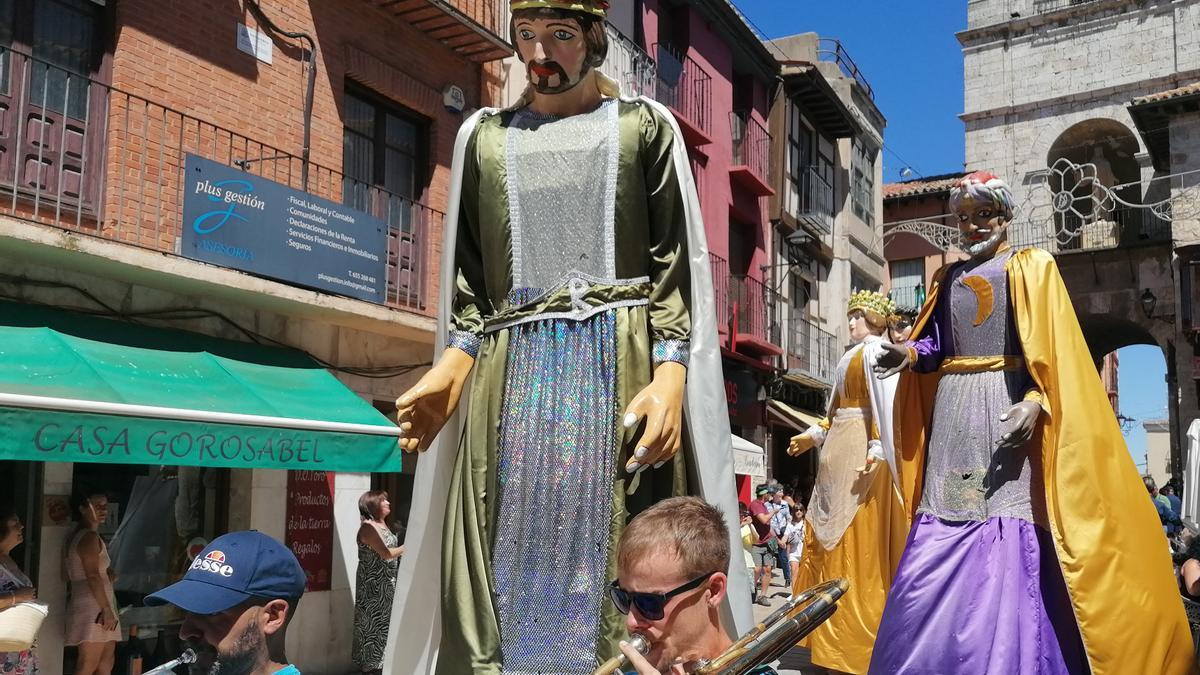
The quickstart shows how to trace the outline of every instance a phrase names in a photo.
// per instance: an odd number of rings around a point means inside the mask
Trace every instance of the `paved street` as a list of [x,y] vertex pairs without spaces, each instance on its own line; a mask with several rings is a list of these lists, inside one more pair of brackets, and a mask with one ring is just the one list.
[[[809,653],[807,649],[793,648],[780,659],[774,666],[781,675],[818,675],[824,671],[818,668],[814,668],[809,660]],[[781,572],[776,568],[773,578],[770,597],[771,606],[752,605],[756,622],[766,618],[769,614],[782,605],[791,592],[784,584]]]

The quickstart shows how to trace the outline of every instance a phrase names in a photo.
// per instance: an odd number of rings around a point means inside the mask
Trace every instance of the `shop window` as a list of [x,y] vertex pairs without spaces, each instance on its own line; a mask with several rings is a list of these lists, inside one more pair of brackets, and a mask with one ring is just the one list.
[[411,232],[417,215],[414,204],[420,196],[428,164],[426,143],[428,124],[423,118],[359,87],[350,87],[345,93],[343,151],[344,201],[355,208],[383,217],[391,227],[402,232]]
[[[230,470],[221,468],[75,463],[73,470],[73,485],[76,490],[98,491],[108,497],[109,506],[106,521],[97,528],[107,547],[114,576],[113,589],[118,608],[123,638],[127,639],[130,627],[136,625],[145,650],[154,655],[145,666],[149,667],[178,655],[184,649],[177,636],[183,616],[171,606],[149,607],[143,605],[144,597],[182,578],[195,555],[214,538],[228,530],[229,486]],[[74,649],[68,648],[66,662],[69,667],[74,657]]]

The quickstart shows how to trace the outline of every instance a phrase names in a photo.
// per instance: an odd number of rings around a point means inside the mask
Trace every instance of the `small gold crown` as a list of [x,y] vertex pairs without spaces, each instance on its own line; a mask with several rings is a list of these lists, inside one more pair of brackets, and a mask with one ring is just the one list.
[[896,313],[896,307],[894,301],[875,291],[862,290],[855,293],[850,298],[847,309],[847,313],[859,310],[876,315],[877,320],[884,320]]
[[610,4],[607,0],[510,0],[510,10],[514,10],[534,8],[548,8],[582,12],[605,18]]

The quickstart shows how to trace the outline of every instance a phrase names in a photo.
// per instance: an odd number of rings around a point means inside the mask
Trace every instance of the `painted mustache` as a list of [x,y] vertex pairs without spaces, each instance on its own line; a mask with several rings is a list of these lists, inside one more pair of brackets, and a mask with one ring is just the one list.
[[554,61],[545,61],[543,62],[530,62],[528,69],[531,75],[536,75],[539,79],[546,80],[555,75],[559,76],[561,82],[565,82],[567,78],[566,72],[561,65]]

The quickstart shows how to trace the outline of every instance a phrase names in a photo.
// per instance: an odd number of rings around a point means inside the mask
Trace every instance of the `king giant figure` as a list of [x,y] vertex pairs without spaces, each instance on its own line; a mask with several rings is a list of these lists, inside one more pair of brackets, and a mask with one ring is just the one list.
[[[389,664],[392,673],[591,673],[599,659],[611,656],[625,631],[622,616],[604,599],[608,580],[615,578],[615,545],[629,517],[660,498],[691,492],[721,505],[735,534],[738,514],[704,231],[681,134],[669,112],[653,101],[621,99],[615,83],[598,72],[607,51],[605,0],[512,0],[512,41],[528,73],[528,87],[514,107],[480,111],[464,124],[457,141],[443,259],[441,334],[445,347],[431,370],[397,401],[406,452],[437,445],[419,464],[409,528],[409,553],[401,562]],[[730,571],[731,625],[749,628],[749,581],[741,568]]]
[[886,346],[877,363],[882,376],[903,370],[896,397],[898,468],[905,504],[915,509],[913,525],[883,613],[869,672],[881,675],[988,673],[1126,675],[1136,673],[1195,673],[1193,648],[1162,530],[1127,449],[1053,257],[1041,249],[1014,250],[1006,244],[1013,199],[1007,184],[986,171],[965,176],[951,191],[950,208],[957,216],[968,260],[950,264],[936,274],[908,344]]

